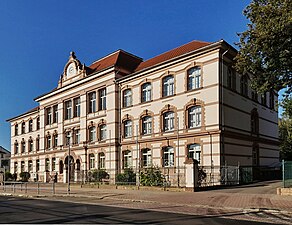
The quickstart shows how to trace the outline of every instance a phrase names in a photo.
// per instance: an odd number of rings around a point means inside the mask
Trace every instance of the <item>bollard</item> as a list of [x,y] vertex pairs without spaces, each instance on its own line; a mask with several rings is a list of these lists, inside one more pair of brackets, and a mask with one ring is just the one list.
[[15,182],[13,185],[13,193],[15,193]]
[[22,193],[22,182],[21,184],[21,189],[20,189]]
[[25,183],[25,193],[27,193],[27,183]]

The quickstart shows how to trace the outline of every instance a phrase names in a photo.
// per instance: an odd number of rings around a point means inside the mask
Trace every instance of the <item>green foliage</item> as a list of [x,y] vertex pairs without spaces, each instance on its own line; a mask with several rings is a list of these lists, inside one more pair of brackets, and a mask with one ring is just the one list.
[[136,183],[136,175],[132,169],[130,168],[126,168],[124,171],[124,173],[120,173],[116,175],[116,183],[121,184],[132,184]]
[[5,181],[12,181],[13,179],[13,175],[8,171],[6,171],[5,174]]
[[21,172],[19,175],[21,179],[21,181],[26,182],[28,181],[30,177],[30,173],[28,172]]
[[282,119],[279,123],[279,130],[280,148],[280,158],[286,160],[292,160],[292,120],[290,119]]
[[12,176],[13,181],[16,181],[17,177],[17,173],[13,173]]
[[245,9],[243,13],[249,20],[248,29],[240,34],[240,42],[237,44],[240,48],[238,56],[236,58],[237,62],[236,67],[239,72],[243,74],[249,72],[253,74],[252,81],[253,88],[260,92],[264,92],[272,89],[279,90],[287,86],[289,94],[292,90],[292,36],[292,0],[252,0],[250,4]]
[[142,172],[141,171],[140,178],[140,184],[144,186],[162,186],[164,182],[165,178],[158,167],[157,167],[151,166],[153,167],[147,168]]
[[92,181],[90,182],[94,181],[99,182],[103,180],[101,179],[107,179],[109,178],[109,174],[104,170],[100,169],[99,170],[95,169],[93,170],[88,172],[89,181]]
[[205,180],[207,175],[205,171],[201,168],[199,166],[198,171],[198,185],[200,186],[204,180]]

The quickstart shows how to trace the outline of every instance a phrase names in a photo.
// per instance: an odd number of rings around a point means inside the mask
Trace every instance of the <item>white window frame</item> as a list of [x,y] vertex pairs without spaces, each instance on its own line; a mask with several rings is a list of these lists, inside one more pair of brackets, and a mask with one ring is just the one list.
[[173,167],[174,165],[174,148],[170,146],[166,147],[163,150],[163,167]]
[[131,89],[127,89],[123,91],[123,107],[128,107],[132,106],[132,91]]
[[193,128],[200,127],[201,126],[202,114],[202,110],[201,106],[193,106],[188,109],[188,120],[189,118],[188,124],[189,122],[188,126],[189,128]]
[[128,120],[124,121],[124,136],[125,138],[132,137],[132,120]]
[[163,115],[163,128],[164,132],[166,132],[173,131],[174,129],[174,112],[172,111],[167,111],[169,112],[165,112]]
[[188,158],[196,159],[199,163],[200,165],[201,159],[201,145],[199,144],[195,144],[197,143],[188,145]]
[[106,110],[106,88],[102,88],[104,89],[100,89],[99,92],[99,110]]
[[96,112],[96,92],[92,92],[88,94],[89,98],[89,113],[93,113]]
[[174,77],[173,75],[169,75],[169,76],[164,77],[162,83],[163,81],[163,97],[171,96],[174,95]]
[[142,134],[144,135],[151,134],[152,132],[152,117],[150,116],[144,116],[142,119]]
[[201,87],[201,68],[199,67],[192,67],[194,68],[190,68],[187,72],[188,76],[188,90],[193,90]]
[[131,168],[132,166],[132,152],[129,150],[127,150],[123,152],[123,158],[124,162],[123,164],[123,168]]
[[78,98],[76,98],[73,100],[74,104],[74,117],[80,117],[81,109],[81,101],[79,96]]
[[89,167],[90,169],[94,169],[95,167],[95,155],[94,154],[90,154],[89,157]]
[[107,136],[107,128],[106,124],[102,124],[102,126],[101,124],[99,128],[100,134],[100,139],[101,141],[106,140]]
[[142,166],[145,167],[151,167],[152,165],[152,158],[151,149],[145,148],[147,149],[142,149]]
[[147,102],[152,100],[151,91],[152,91],[152,87],[151,83],[146,83],[142,85],[142,99],[141,97],[142,102]]
[[92,142],[96,141],[96,127],[94,126],[92,127],[90,127],[89,130],[89,141]]
[[98,157],[99,155],[99,169],[105,169],[105,153],[101,152],[102,153],[99,153]]

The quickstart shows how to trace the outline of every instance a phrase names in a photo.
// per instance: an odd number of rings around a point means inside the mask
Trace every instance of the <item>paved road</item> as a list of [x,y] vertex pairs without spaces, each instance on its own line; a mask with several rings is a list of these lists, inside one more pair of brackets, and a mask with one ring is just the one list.
[[40,224],[44,223],[49,224],[72,223],[86,223],[109,224],[194,224],[192,225],[200,224],[217,225],[222,224],[226,225],[233,224],[241,225],[250,224],[270,224],[268,223],[244,220],[234,219],[237,215],[233,213],[221,215],[190,215],[174,213],[153,211],[153,210],[132,209],[119,207],[90,204],[68,202],[36,199],[24,198],[19,198],[11,196],[0,196],[0,223],[35,223]]

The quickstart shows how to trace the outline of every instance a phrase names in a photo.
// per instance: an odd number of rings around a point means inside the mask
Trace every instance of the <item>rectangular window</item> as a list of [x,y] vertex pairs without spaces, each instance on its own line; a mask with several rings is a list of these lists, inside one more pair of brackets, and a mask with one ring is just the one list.
[[123,164],[123,168],[130,168],[132,165],[132,158],[131,151],[127,150],[128,151],[124,151],[123,154],[124,163]]
[[107,132],[106,125],[101,125],[100,128],[100,139],[101,141],[106,139],[107,138],[106,133]]
[[163,81],[163,97],[170,96],[174,95],[174,77],[172,75],[168,75],[170,76],[164,77],[162,83]]
[[25,151],[25,146],[26,148],[24,140],[21,144],[21,153],[24,153]]
[[90,142],[94,142],[96,139],[96,128],[94,127],[90,127],[89,130],[89,140]]
[[36,151],[40,150],[39,149],[40,141],[39,137],[37,138],[36,139]]
[[49,134],[46,139],[47,139],[47,144],[46,142],[47,146],[46,144],[47,149],[50,149],[51,147],[51,137]]
[[53,147],[57,147],[58,145],[58,135],[56,134],[54,134],[54,136],[53,140],[54,138],[53,143]]
[[188,145],[188,158],[195,159],[200,163],[201,155],[201,146],[198,144],[192,144]]
[[174,166],[174,149],[171,147],[167,147],[164,149],[163,158],[163,166],[166,167],[170,167]]
[[131,89],[126,89],[128,90],[123,91],[123,107],[128,107],[132,106],[132,93]]
[[89,103],[88,108],[88,113],[92,113],[96,112],[96,92],[92,92],[88,94],[88,98],[89,100],[88,105]]
[[128,120],[124,122],[124,134],[125,138],[133,136],[132,135],[132,121],[130,120]]
[[71,132],[70,131],[66,133],[65,134],[65,140],[66,146],[70,146],[69,145],[71,146],[72,142]]
[[21,172],[24,172],[25,170],[25,162],[23,161],[21,161]]
[[99,110],[106,110],[106,88],[102,88],[104,89],[101,89],[98,91],[99,95]]
[[57,123],[58,121],[58,105],[54,105],[53,108],[53,123]]
[[143,149],[142,152],[142,166],[145,167],[150,167],[152,164],[151,150],[149,149]]
[[80,142],[80,131],[81,130],[77,129],[74,131],[75,137],[75,144],[79,144]]
[[174,130],[174,113],[172,112],[167,112],[163,114],[164,122],[164,131],[170,131]]
[[99,169],[105,169],[105,154],[103,153],[99,153]]
[[46,109],[46,125],[50,125],[52,122],[52,114],[51,107],[50,107]]
[[142,102],[152,101],[151,100],[151,83],[146,83],[142,85]]
[[201,126],[201,107],[199,106],[194,106],[188,109],[190,110],[188,110],[189,116],[189,128],[193,128]]
[[52,158],[52,171],[55,171],[56,167],[55,169],[56,165],[56,158]]
[[74,117],[80,117],[81,103],[79,96],[78,98],[76,98],[73,100],[74,104]]
[[65,120],[71,119],[72,117],[72,101],[70,100],[68,101],[66,101],[65,104]]
[[49,169],[50,165],[50,161],[47,157],[45,160],[45,168],[46,172],[49,172],[50,168]]

